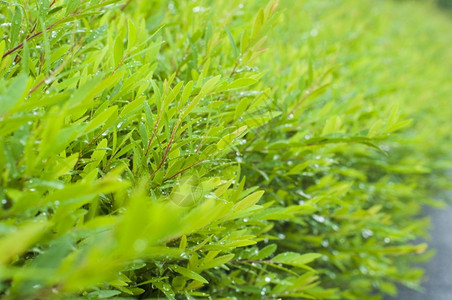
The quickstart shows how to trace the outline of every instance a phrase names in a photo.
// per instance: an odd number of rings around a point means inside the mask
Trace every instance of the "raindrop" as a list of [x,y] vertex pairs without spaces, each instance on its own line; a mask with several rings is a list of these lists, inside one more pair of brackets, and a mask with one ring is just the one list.
[[373,235],[373,231],[368,229],[364,229],[363,231],[362,229],[361,235],[362,233],[362,237],[366,239],[372,236]]
[[280,233],[278,234],[278,238],[283,239],[287,238],[286,237],[284,234]]
[[269,277],[265,277],[265,282],[270,282],[271,280],[271,278]]
[[312,197],[311,195],[304,193],[304,191],[300,189],[299,188],[296,192],[297,194],[308,199],[311,199]]
[[204,196],[206,197],[204,198],[213,199],[217,198],[215,194],[214,193],[210,193]]
[[362,274],[367,274],[368,272],[367,268],[364,266],[360,266],[359,269],[360,270]]
[[204,12],[206,9],[205,8],[200,6],[197,6],[193,8],[193,12],[195,13]]
[[324,223],[325,222],[325,218],[322,216],[321,216],[314,214],[313,217],[313,219],[320,223]]
[[53,81],[54,81],[55,78],[54,77],[50,77],[45,80],[45,84],[49,84]]
[[324,247],[328,247],[329,245],[329,244],[328,240],[323,240],[321,243],[322,246]]
[[314,37],[318,35],[318,30],[317,29],[313,29],[310,31],[310,35]]

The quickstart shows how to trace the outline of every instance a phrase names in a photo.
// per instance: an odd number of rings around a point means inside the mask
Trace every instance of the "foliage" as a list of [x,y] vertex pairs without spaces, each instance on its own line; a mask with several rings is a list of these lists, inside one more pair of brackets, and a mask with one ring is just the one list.
[[452,90],[446,82],[452,56],[447,50],[452,37],[446,29],[451,23],[427,4],[343,0],[337,1],[225,1],[82,0],[78,1],[16,0],[11,2],[1,1],[0,54],[0,176],[0,295],[6,299],[145,298],[193,299],[203,297],[230,299],[234,298],[379,299],[382,294],[396,294],[396,282],[415,288],[423,273],[412,264],[431,255],[415,239],[426,236],[427,219],[419,217],[423,205],[442,205],[431,197],[439,190],[449,188],[444,172],[452,165],[449,151],[451,144],[449,102]]

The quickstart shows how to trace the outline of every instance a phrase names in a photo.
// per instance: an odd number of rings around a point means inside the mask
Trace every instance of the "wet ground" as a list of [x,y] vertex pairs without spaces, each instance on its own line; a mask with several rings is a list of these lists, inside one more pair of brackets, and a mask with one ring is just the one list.
[[389,298],[388,300],[452,300],[452,206],[444,210],[436,210],[430,209],[428,212],[432,219],[433,227],[431,231],[432,239],[429,243],[430,247],[436,249],[436,255],[429,263],[424,266],[427,271],[424,286],[425,291],[421,293],[407,289],[401,287],[399,294],[396,298]]

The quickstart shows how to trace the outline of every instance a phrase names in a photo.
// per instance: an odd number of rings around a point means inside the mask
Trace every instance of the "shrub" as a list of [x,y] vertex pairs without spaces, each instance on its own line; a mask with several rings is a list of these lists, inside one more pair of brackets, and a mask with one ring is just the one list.
[[[425,246],[414,241],[425,236],[428,220],[420,217],[422,205],[442,205],[432,197],[448,185],[444,173],[450,166],[450,112],[446,108],[452,91],[445,80],[450,68],[450,54],[446,51],[451,35],[444,29],[451,23],[426,4],[361,1],[268,1],[157,1],[141,0],[25,1],[1,2],[0,53],[0,152],[2,209],[0,213],[0,295],[6,299],[89,298],[238,298],[379,299],[382,294],[396,294],[395,282],[416,287],[423,271],[413,267],[413,263],[430,255]],[[422,18],[429,18],[430,23],[419,25]]]

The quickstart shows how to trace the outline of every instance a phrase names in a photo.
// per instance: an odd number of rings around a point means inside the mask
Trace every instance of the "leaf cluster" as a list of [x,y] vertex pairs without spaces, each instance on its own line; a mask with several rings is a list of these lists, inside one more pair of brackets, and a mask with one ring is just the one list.
[[[422,28],[422,40],[412,25],[436,13],[431,7],[417,3],[402,3],[342,0],[331,2],[204,0],[195,1],[113,0],[17,0],[0,3],[0,95],[0,297],[7,299],[158,298],[181,299],[216,298],[380,299],[381,294],[396,294],[396,282],[415,288],[423,273],[412,264],[431,255],[416,239],[426,236],[428,220],[420,217],[423,205],[442,205],[432,197],[448,186],[445,173],[450,166],[450,111],[444,110],[452,91],[444,81],[449,70],[447,49],[451,36],[442,29],[451,21],[439,18]],[[388,25],[386,17],[396,21]]]

